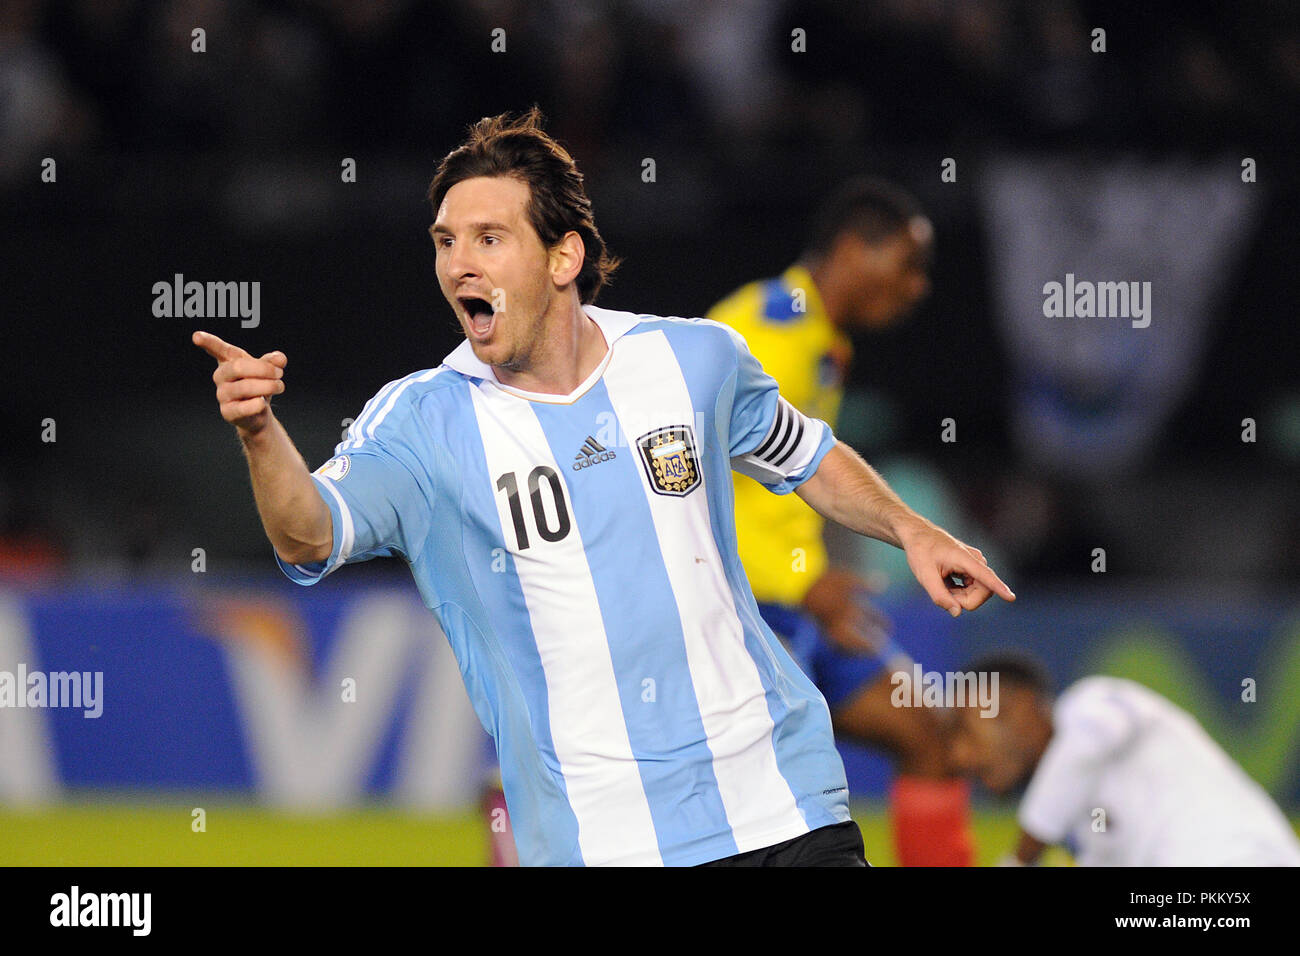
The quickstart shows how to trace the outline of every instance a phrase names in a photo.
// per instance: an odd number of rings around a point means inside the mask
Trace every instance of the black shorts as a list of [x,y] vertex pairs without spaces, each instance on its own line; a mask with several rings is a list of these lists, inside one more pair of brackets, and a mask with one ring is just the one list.
[[865,859],[863,840],[857,824],[853,820],[818,828],[793,839],[768,847],[742,853],[706,863],[701,866],[784,866],[807,867],[866,867],[870,865]]

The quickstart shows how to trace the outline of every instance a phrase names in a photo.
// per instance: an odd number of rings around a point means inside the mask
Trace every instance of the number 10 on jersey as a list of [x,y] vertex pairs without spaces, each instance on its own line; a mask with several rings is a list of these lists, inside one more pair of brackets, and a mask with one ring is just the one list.
[[[555,470],[546,465],[539,465],[529,473],[527,482],[533,521],[537,533],[546,542],[556,542],[567,536],[571,527],[571,522],[561,480]],[[506,494],[515,533],[518,552],[530,548],[530,543],[526,519],[515,472],[506,472],[495,481],[497,490]],[[555,513],[554,527],[544,505],[542,489],[543,480],[549,486],[553,509]]]

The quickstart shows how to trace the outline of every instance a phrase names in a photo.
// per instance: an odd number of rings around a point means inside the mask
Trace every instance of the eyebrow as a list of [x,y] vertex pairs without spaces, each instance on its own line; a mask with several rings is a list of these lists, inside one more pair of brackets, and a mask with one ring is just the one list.
[[[510,228],[504,223],[493,221],[484,221],[482,222],[474,222],[468,224],[468,229],[473,232],[483,232],[488,231],[509,232]],[[436,223],[430,227],[430,234],[449,234],[453,231],[442,224]]]

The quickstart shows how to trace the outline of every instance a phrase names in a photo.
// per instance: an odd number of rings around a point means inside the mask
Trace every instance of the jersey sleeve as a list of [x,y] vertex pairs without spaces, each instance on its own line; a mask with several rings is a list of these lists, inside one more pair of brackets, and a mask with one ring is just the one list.
[[1109,759],[1132,740],[1138,729],[1138,715],[1118,694],[1108,693],[1103,685],[1079,685],[1063,696],[1053,713],[1053,736],[1027,788],[1018,813],[1018,822],[1027,833],[1046,843],[1059,844],[1077,823],[1088,818],[1097,790],[1098,777]]
[[422,464],[415,436],[401,426],[413,414],[409,409],[389,417],[372,434],[357,425],[366,421],[364,410],[350,430],[347,438],[336,446],[335,455],[311,474],[320,495],[330,511],[333,528],[332,552],[326,560],[308,564],[290,564],[275,554],[276,563],[291,580],[302,585],[313,585],[344,565],[392,555],[410,559],[420,548],[431,524],[433,494],[430,486],[432,475]]
[[788,494],[814,474],[823,458],[836,443],[832,430],[824,421],[806,416],[780,395],[777,381],[765,372],[742,337],[724,325],[736,352],[737,366],[730,421],[730,454],[733,469],[754,479],[776,494]]

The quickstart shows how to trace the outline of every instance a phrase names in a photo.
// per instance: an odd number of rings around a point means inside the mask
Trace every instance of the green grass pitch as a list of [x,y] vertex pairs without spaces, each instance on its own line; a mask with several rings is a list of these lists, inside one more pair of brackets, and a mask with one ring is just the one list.
[[[331,814],[290,814],[247,805],[199,800],[184,803],[98,801],[74,802],[32,810],[0,809],[0,866],[372,866],[480,866],[489,858],[484,823],[478,813],[423,815],[406,810],[374,808]],[[1016,827],[1011,811],[975,810],[974,819],[980,865],[992,864],[1015,843]],[[880,805],[858,804],[853,813],[862,830],[869,860],[876,866],[895,865],[887,815]],[[194,807],[205,810],[205,832],[193,832]],[[1054,852],[1049,863],[1067,863],[1069,857]]]

